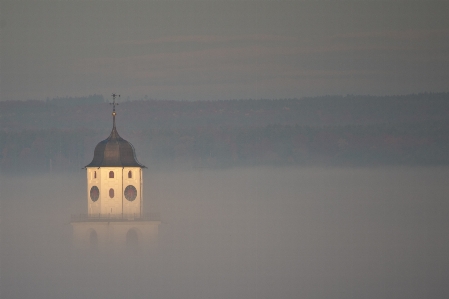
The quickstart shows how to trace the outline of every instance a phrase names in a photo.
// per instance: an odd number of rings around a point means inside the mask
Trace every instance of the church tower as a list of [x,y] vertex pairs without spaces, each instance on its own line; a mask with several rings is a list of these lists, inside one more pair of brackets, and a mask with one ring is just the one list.
[[113,94],[113,110],[112,114],[113,120],[113,125],[112,130],[108,138],[98,143],[94,151],[94,156],[92,162],[85,167],[87,175],[87,190],[88,216],[94,216],[112,218],[140,218],[142,214],[142,169],[146,167],[137,161],[134,148],[132,144],[122,138],[118,133],[116,127],[115,94]]
[[113,124],[111,134],[104,140],[99,142],[95,148],[93,160],[85,166],[87,177],[87,214],[72,215],[72,223],[75,244],[79,247],[92,247],[100,249],[119,249],[126,246],[136,247],[154,242],[157,236],[160,221],[157,213],[143,213],[143,183],[142,170],[146,167],[138,162],[133,145],[119,135],[116,126],[116,106],[118,105],[115,101],[117,95],[113,94],[113,110],[112,114]]

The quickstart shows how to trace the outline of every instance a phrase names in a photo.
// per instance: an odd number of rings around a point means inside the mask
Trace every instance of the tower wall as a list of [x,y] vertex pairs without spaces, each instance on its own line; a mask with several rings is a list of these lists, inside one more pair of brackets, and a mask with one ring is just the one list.
[[[122,217],[129,218],[140,217],[142,210],[142,171],[140,167],[87,167],[87,197],[88,215],[93,216],[106,217]],[[98,199],[91,195],[91,191],[93,187],[98,187]],[[128,186],[128,200],[124,193]],[[113,178],[110,177],[110,172],[113,172]]]
[[[136,217],[141,215],[142,211],[142,201],[143,197],[142,190],[143,190],[142,185],[142,169],[138,167],[124,167],[123,170],[123,193],[122,191],[123,199],[123,212],[124,216],[129,217]],[[129,186],[133,186],[136,192],[136,196],[134,200],[131,201],[127,199],[124,193],[125,189]],[[129,177],[130,171],[131,173],[131,177]]]
[[[128,222],[124,221],[118,221],[116,222],[72,222],[74,244],[77,248],[84,249],[97,249],[103,251],[124,249],[130,246],[137,246],[143,249],[157,244],[158,227],[161,221],[132,221]],[[135,234],[135,238],[132,238],[132,234]]]
[[[91,193],[92,187],[96,186],[98,189],[101,190],[101,172],[97,167],[89,167],[91,168],[86,168],[87,180],[87,199],[88,215],[100,215],[101,213],[101,197],[94,201],[92,198]],[[99,196],[101,194],[100,190]]]
[[[101,215],[122,215],[122,169],[119,167],[100,167],[101,175],[100,193],[101,207]],[[109,174],[112,170],[114,177],[110,179]],[[113,197],[110,196],[110,190],[114,190],[112,192]]]

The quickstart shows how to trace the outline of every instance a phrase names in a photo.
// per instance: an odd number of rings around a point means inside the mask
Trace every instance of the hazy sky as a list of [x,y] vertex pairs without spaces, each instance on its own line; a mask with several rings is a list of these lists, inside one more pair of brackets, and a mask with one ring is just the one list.
[[1,100],[40,99],[69,96],[83,96],[96,93],[107,95],[116,92],[133,99],[145,96],[158,99],[193,100],[248,98],[277,98],[311,96],[329,94],[400,94],[430,91],[449,91],[449,1],[313,1],[307,2],[263,1],[37,1],[0,0],[1,22]]

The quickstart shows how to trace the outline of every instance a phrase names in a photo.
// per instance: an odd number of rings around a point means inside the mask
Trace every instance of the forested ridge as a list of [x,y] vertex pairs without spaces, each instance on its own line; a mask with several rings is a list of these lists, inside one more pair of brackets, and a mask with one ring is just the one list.
[[[372,96],[329,96],[297,99],[257,100],[197,101],[141,100],[118,103],[117,125],[119,133],[136,147],[138,160],[150,168],[171,167],[224,167],[246,165],[381,165],[389,164],[418,165],[449,164],[449,93],[425,93],[409,95],[376,97]],[[91,161],[95,145],[109,135],[112,126],[111,108],[100,94],[81,98],[58,98],[45,101],[0,101],[0,166],[2,172],[29,171],[68,171],[79,169]]]

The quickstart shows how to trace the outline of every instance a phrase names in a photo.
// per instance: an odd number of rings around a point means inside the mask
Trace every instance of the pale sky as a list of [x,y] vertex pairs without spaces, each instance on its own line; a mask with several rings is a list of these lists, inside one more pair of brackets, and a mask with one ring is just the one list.
[[19,100],[102,94],[108,97],[112,92],[120,93],[124,98],[137,99],[146,95],[150,98],[180,100],[208,100],[254,98],[295,98],[333,94],[360,94],[383,95],[449,91],[449,1],[293,1],[120,1],[0,1],[1,54],[1,85],[0,100]]

